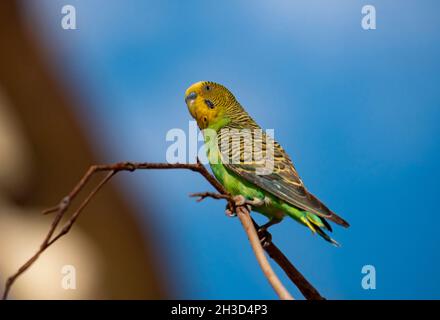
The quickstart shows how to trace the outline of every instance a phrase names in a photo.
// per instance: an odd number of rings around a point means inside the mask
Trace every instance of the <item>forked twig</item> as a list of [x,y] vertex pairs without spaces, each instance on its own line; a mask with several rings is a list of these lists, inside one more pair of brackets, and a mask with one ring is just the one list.
[[[200,162],[193,164],[144,163],[121,162],[113,164],[94,165],[89,168],[86,173],[72,190],[57,206],[48,209],[43,212],[45,214],[56,212],[55,217],[46,236],[38,249],[32,257],[28,260],[11,276],[7,279],[2,299],[6,300],[13,284],[39,257],[43,252],[55,242],[68,233],[78,218],[81,212],[98,192],[115,174],[121,171],[131,171],[143,169],[183,169],[197,172],[203,176],[219,193],[206,192],[208,193],[197,194],[201,200],[207,197],[227,200],[229,204],[229,208],[237,214],[247,234],[258,261],[265,275],[270,283],[281,299],[293,299],[276,275],[273,271],[264,254],[257,231],[260,228],[250,216],[250,213],[246,206],[237,206],[233,199],[222,186],[209,172]],[[264,248],[268,255],[278,263],[307,299],[323,299],[316,289],[307,281],[271,241]],[[58,233],[55,233],[61,221],[72,202],[78,195],[91,178],[96,172],[107,172],[106,175],[87,196],[81,203]]]
[[[296,285],[299,290],[307,300],[326,300],[317,290],[299,271],[272,241],[265,241],[263,248],[268,254],[283,270],[292,282]],[[205,192],[201,193],[189,194],[193,197],[198,197],[197,201],[201,201],[209,197],[215,199],[227,199],[230,203],[230,196],[211,192]],[[260,240],[264,240],[262,238],[270,239],[273,237],[266,229],[265,234],[257,234],[260,236]],[[251,218],[253,224],[256,230],[260,230],[260,226]]]

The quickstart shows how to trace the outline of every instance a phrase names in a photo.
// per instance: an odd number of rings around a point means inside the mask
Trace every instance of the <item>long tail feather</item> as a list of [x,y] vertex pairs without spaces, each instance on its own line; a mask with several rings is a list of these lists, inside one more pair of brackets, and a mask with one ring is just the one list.
[[326,220],[312,213],[306,212],[304,214],[304,220],[308,220],[306,224],[313,232],[318,234],[319,235],[324,239],[329,242],[338,247],[340,246],[338,242],[333,239],[322,230],[322,228],[324,228],[331,232],[332,230],[330,226]]
[[337,247],[340,247],[340,245],[337,241],[333,239],[328,235],[320,228],[318,227],[314,227],[316,228],[316,232],[324,239],[332,244]]

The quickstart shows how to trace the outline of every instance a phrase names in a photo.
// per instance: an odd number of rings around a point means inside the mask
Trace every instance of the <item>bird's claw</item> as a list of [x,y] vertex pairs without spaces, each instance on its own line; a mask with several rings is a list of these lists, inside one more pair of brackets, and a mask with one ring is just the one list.
[[268,232],[266,228],[261,228],[257,230],[258,237],[259,235],[260,242],[263,248],[265,248],[271,244],[272,240],[272,235]]
[[226,216],[230,217],[234,217],[237,216],[237,215],[234,210],[233,210],[228,206],[230,205],[227,205],[225,211]]
[[249,212],[250,211],[252,210],[252,207],[258,207],[264,204],[264,201],[256,198],[252,200],[247,199],[243,196],[242,195],[238,195],[233,197],[233,200],[236,206],[245,206]]
[[233,197],[233,200],[236,206],[242,206],[246,204],[246,200],[244,196],[240,195],[238,195]]

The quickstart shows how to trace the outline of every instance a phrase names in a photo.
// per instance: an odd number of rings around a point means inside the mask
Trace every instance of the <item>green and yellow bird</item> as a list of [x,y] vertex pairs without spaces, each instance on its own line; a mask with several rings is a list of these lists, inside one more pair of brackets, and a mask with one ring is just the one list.
[[[329,209],[306,189],[291,160],[282,147],[274,140],[271,146],[272,166],[273,170],[269,173],[261,174],[261,166],[265,165],[261,160],[268,151],[267,146],[268,140],[265,134],[239,103],[231,92],[225,86],[209,81],[201,81],[190,86],[185,93],[185,101],[190,113],[197,123],[200,130],[210,129],[217,134],[215,145],[208,148],[210,163],[214,175],[230,194],[237,196],[241,195],[252,204],[252,209],[268,217],[270,221],[261,228],[266,229],[270,226],[279,222],[287,215],[333,244],[338,245],[336,241],[329,237],[323,230],[333,231],[326,219],[345,227],[350,226],[347,222]],[[228,135],[236,134],[238,130],[247,130],[254,132],[260,132],[260,134],[252,134],[252,139],[259,139],[259,149],[253,152],[260,152],[259,162],[254,157],[244,159],[243,154],[244,143],[235,144],[237,151],[233,147],[233,143],[226,144],[226,148],[221,143],[234,138]],[[230,161],[240,151],[238,161]],[[205,143],[208,143],[207,139],[209,135],[205,134]],[[211,161],[211,159],[219,159],[219,161]]]

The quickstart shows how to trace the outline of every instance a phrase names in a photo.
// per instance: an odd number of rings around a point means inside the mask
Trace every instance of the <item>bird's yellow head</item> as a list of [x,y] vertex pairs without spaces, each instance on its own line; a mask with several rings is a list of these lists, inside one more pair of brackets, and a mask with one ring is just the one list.
[[216,83],[208,81],[200,81],[190,86],[185,93],[185,101],[192,116],[197,122],[200,129],[212,128],[217,130],[227,123],[228,119],[228,110],[237,103],[234,96],[232,94],[226,87]]

